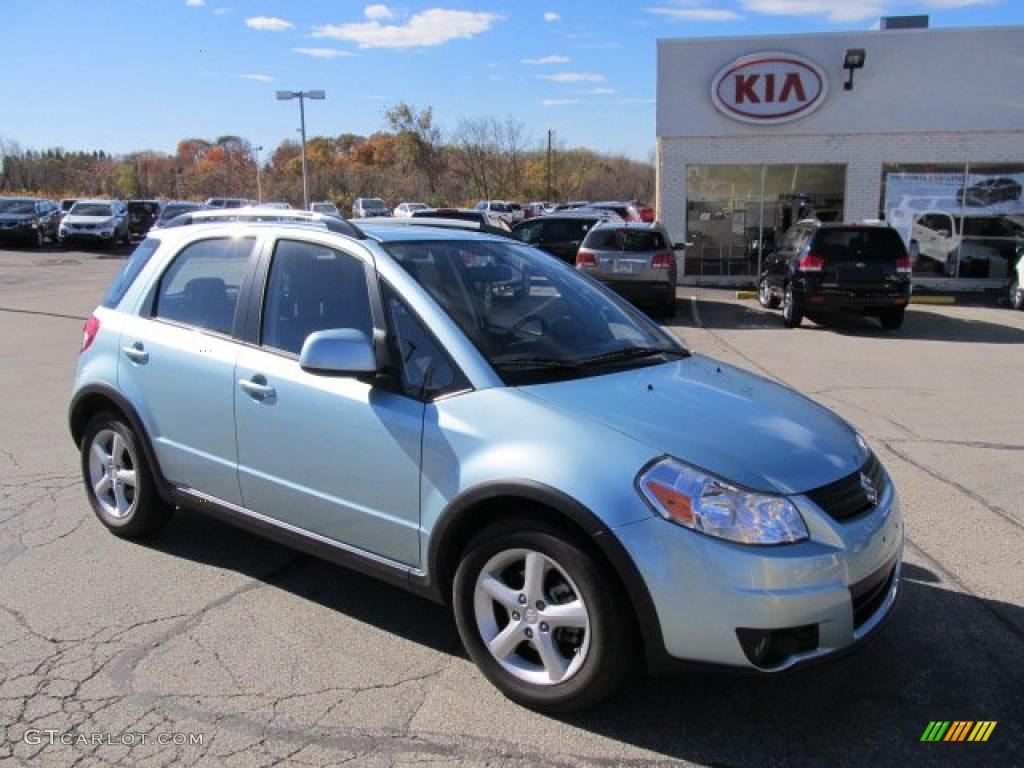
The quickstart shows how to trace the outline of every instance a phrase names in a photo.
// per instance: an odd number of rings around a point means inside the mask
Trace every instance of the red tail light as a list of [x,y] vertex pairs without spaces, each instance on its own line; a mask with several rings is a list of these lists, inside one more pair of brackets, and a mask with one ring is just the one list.
[[910,274],[912,271],[911,261],[908,255],[897,258],[896,268],[898,273]]
[[651,266],[656,269],[670,269],[674,263],[675,259],[673,251],[665,251],[657,253],[652,257]]
[[642,222],[647,223],[653,223],[655,220],[655,214],[654,209],[650,208],[643,208],[640,212],[640,218]]
[[823,270],[825,263],[823,258],[812,252],[808,252],[804,257],[799,260],[798,265],[798,269],[803,272],[819,272]]
[[80,350],[80,354],[86,351],[92,344],[100,328],[100,321],[95,315],[91,315],[83,326],[83,336],[82,345]]
[[581,248],[577,253],[575,261],[576,268],[588,268],[597,266],[597,259],[595,253]]

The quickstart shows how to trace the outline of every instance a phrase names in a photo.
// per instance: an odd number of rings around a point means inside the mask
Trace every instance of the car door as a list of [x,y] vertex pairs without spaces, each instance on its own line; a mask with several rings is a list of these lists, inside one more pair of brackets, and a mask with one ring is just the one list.
[[371,338],[383,322],[371,312],[372,267],[355,254],[295,236],[278,239],[268,260],[260,326],[254,342],[239,355],[235,385],[235,405],[240,483],[245,507],[259,515],[412,567],[419,564],[419,479],[424,403],[370,381],[348,376],[331,376],[303,371],[298,358],[307,335],[323,329],[356,328]]
[[136,403],[163,473],[170,482],[231,503],[242,503],[237,476],[234,414],[235,362],[241,345],[232,337],[243,278],[254,250],[255,237],[215,238],[198,240],[185,246],[170,262],[139,314],[129,319],[122,333],[118,372],[119,387]]

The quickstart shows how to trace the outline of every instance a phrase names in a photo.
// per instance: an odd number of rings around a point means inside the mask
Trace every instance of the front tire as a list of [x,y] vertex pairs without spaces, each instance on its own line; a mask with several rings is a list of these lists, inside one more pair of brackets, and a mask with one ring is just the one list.
[[758,300],[762,307],[769,309],[777,309],[780,303],[778,297],[772,293],[766,279],[762,278],[758,287]]
[[1010,305],[1014,310],[1024,310],[1024,289],[1016,279],[1011,285],[1009,293]]
[[42,228],[37,228],[33,240],[33,244],[36,249],[42,249],[45,244],[45,234]]
[[160,498],[152,471],[147,462],[136,435],[118,414],[103,411],[92,418],[85,429],[80,448],[82,473],[90,503],[101,523],[117,536],[129,539],[143,538],[153,534],[169,521],[173,509]]
[[534,521],[510,520],[484,529],[467,546],[457,569],[453,587],[453,604],[459,632],[466,650],[485,676],[507,697],[524,706],[547,713],[568,713],[591,706],[611,694],[627,677],[639,655],[631,612],[618,586],[592,554],[562,532]]
[[783,312],[783,321],[786,327],[791,328],[795,328],[800,326],[803,318],[803,314],[799,307],[791,285],[787,285],[785,291],[782,308]]

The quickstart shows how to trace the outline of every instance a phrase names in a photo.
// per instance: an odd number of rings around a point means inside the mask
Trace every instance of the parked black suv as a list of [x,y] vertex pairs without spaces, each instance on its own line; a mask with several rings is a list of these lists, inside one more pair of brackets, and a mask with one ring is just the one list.
[[784,323],[790,328],[799,326],[804,316],[817,320],[838,312],[854,312],[879,318],[883,328],[894,330],[902,325],[911,290],[911,264],[904,243],[895,229],[886,226],[867,224],[825,224],[815,221],[801,221],[787,231],[777,251],[768,257],[759,280],[759,302],[767,308],[776,308],[782,303]]
[[57,205],[54,201],[36,198],[2,198],[0,202],[0,240],[26,243],[41,248],[48,237],[56,243],[59,218]]
[[526,220],[513,227],[512,234],[516,239],[540,249],[575,267],[577,254],[586,236],[597,224],[607,221],[622,222],[621,218],[611,212],[591,211],[584,212],[567,211]]
[[126,203],[128,215],[129,229],[132,235],[143,236],[148,232],[160,214],[161,205],[159,201],[153,200],[131,200]]

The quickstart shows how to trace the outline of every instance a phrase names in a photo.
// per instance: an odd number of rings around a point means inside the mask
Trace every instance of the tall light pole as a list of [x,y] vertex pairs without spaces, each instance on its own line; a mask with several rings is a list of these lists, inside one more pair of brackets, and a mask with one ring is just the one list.
[[303,206],[306,211],[309,207],[306,155],[306,138],[304,114],[304,99],[325,100],[325,92],[321,90],[312,90],[310,91],[277,91],[276,96],[278,100],[291,100],[297,98],[300,103],[300,120],[302,141],[301,146],[303,189]]
[[261,173],[259,152],[263,149],[262,144],[254,147],[255,152],[256,166],[257,194],[258,192],[258,204],[262,203]]

